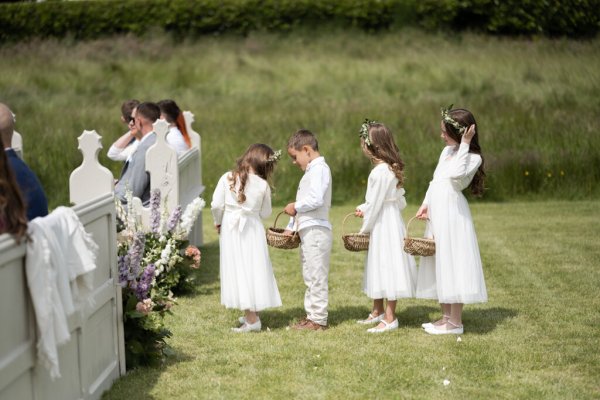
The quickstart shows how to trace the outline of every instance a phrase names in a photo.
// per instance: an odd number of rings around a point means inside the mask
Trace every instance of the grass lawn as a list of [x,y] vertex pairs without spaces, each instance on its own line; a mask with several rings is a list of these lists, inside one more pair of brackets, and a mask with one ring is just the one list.
[[[202,135],[204,185],[211,194],[221,174],[233,166],[235,161],[252,142],[266,143],[277,149],[284,148],[290,135],[300,127],[317,132],[320,148],[332,170],[334,182],[333,200],[336,205],[361,198],[370,166],[359,147],[358,131],[365,117],[386,123],[392,130],[406,165],[407,200],[417,203],[422,198],[443,146],[439,134],[439,110],[449,104],[470,109],[475,114],[488,175],[486,199],[494,201],[554,199],[577,200],[600,198],[600,55],[600,38],[583,41],[539,38],[534,40],[467,34],[433,34],[410,29],[373,35],[361,32],[327,30],[279,34],[255,33],[243,38],[236,36],[205,36],[175,42],[163,35],[143,39],[125,36],[89,41],[38,41],[0,46],[0,101],[10,105],[17,116],[16,130],[23,134],[25,159],[37,173],[49,197],[51,208],[68,203],[68,176],[82,161],[76,140],[83,130],[96,130],[103,138],[99,159],[118,177],[123,164],[107,160],[106,153],[112,142],[124,133],[125,127],[119,120],[121,102],[131,98],[154,101],[170,97],[195,114],[194,129]],[[295,195],[295,187],[286,183],[297,178],[297,169],[283,162],[275,173],[274,201],[279,203]]]
[[[600,201],[568,202],[553,201],[525,203],[476,203],[472,205],[484,266],[490,302],[466,307],[464,314],[465,333],[458,342],[456,336],[431,337],[422,331],[420,324],[440,316],[435,302],[412,299],[398,302],[397,315],[401,326],[399,330],[383,335],[366,334],[366,328],[354,321],[367,316],[371,303],[361,292],[364,254],[345,251],[341,242],[341,220],[355,205],[335,206],[331,214],[335,238],[330,273],[330,329],[323,332],[299,332],[285,329],[289,323],[303,316],[303,286],[297,252],[272,249],[271,256],[284,307],[262,312],[263,332],[256,334],[234,334],[229,331],[241,312],[226,309],[220,305],[218,238],[213,229],[209,210],[204,211],[205,243],[196,292],[180,299],[174,315],[167,321],[173,332],[170,342],[176,354],[161,368],[144,368],[131,371],[105,394],[104,399],[289,398],[384,398],[461,399],[494,398],[583,399],[600,397],[600,323],[599,268]],[[416,212],[414,203],[403,214],[406,220]],[[359,221],[349,221],[347,231],[355,229]]]

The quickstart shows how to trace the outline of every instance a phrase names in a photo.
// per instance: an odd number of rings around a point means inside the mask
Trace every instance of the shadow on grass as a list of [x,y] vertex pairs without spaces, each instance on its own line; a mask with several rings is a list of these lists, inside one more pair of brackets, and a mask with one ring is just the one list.
[[507,319],[516,317],[519,313],[514,309],[510,309],[499,307],[492,307],[494,308],[489,308],[470,310],[466,309],[463,312],[463,323],[465,326],[465,332],[480,334],[486,334],[491,332],[496,329],[497,325]]
[[[151,394],[155,385],[160,379],[161,374],[169,367],[179,363],[193,361],[195,358],[183,352],[170,348],[171,354],[166,358],[162,364],[155,366],[138,367],[127,371],[126,375],[118,379],[108,391],[104,392],[101,398],[102,400],[121,399],[131,394],[131,398],[141,399],[156,400],[162,399],[162,397],[156,397]],[[131,388],[135,388],[135,393],[131,393]]]
[[194,297],[200,295],[211,295],[218,286],[214,287],[214,283],[219,281],[219,244],[218,240],[200,246],[201,256],[201,261],[200,268],[192,272],[191,276],[193,279],[193,288],[182,292],[176,293],[178,297]]
[[295,307],[290,309],[280,310],[269,309],[261,312],[260,317],[262,324],[264,330],[268,326],[271,330],[278,329],[284,329],[291,324],[296,322],[305,317],[305,312],[303,308],[299,307]]

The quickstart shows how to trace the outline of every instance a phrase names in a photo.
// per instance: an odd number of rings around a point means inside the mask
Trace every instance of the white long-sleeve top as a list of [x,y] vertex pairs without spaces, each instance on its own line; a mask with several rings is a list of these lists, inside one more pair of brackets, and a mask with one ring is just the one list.
[[[430,185],[438,181],[446,180],[450,180],[454,188],[459,192],[468,187],[482,162],[482,157],[478,154],[469,152],[470,145],[465,143],[461,143],[456,150],[456,146],[448,146],[444,148],[441,154]],[[429,205],[429,189],[422,204]]]
[[139,141],[134,139],[127,146],[123,148],[116,147],[113,143],[106,154],[108,158],[114,161],[127,161],[135,151],[138,147]]
[[[292,230],[300,230],[312,226],[321,226],[331,230],[332,226],[329,220],[329,210],[331,206],[332,186],[332,180],[330,168],[326,163],[324,157],[320,156],[308,163],[306,170],[300,182],[296,198],[295,207],[297,215],[290,219],[287,229]],[[298,229],[293,229],[296,223]]]
[[175,126],[170,126],[169,131],[166,136],[166,140],[169,145],[176,151],[178,158],[189,149],[187,144],[184,139],[182,132]]
[[359,233],[366,233],[371,232],[374,225],[378,219],[382,210],[385,205],[396,205],[400,211],[406,207],[406,201],[404,197],[405,190],[402,188],[397,188],[398,179],[390,169],[388,163],[380,163],[374,167],[369,176],[367,189],[365,197],[366,202],[356,207],[363,212],[363,223]]

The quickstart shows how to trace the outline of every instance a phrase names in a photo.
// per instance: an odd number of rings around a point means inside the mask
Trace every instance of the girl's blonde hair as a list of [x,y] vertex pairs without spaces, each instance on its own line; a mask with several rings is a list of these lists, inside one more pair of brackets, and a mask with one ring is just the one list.
[[382,161],[388,164],[389,168],[394,174],[398,180],[397,187],[402,187],[404,182],[404,163],[400,157],[399,150],[394,140],[392,133],[384,124],[374,122],[369,124],[368,133],[370,144],[367,145],[364,138],[361,138],[361,145],[366,155],[370,158],[372,162]]
[[271,177],[274,171],[275,161],[270,157],[275,153],[268,145],[259,143],[250,145],[245,153],[236,161],[236,166],[230,177],[230,190],[236,192],[236,182],[240,181],[237,190],[237,200],[240,204],[246,202],[245,188],[250,171],[253,170],[255,174],[259,176],[271,184]]

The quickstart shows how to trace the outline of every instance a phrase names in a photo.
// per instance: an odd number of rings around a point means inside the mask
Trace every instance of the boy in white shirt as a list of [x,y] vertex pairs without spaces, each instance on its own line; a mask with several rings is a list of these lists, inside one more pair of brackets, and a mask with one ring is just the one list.
[[313,133],[307,130],[298,130],[288,141],[288,153],[296,165],[305,172],[299,184],[295,202],[288,204],[283,211],[292,217],[285,233],[291,234],[295,224],[301,239],[300,254],[304,282],[307,287],[305,294],[304,305],[307,316],[291,327],[300,330],[322,330],[327,328],[328,308],[328,278],[330,258],[332,246],[332,227],[329,221],[329,210],[331,206],[332,180],[330,169],[319,152],[317,139]]

